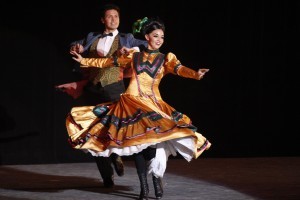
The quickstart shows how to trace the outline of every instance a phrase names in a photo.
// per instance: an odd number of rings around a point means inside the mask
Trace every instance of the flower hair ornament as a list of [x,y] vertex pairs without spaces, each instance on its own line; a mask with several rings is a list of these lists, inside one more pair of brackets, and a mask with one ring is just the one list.
[[142,18],[144,19],[139,19],[135,22],[134,23],[132,27],[133,31],[134,36],[136,33],[140,33],[143,26],[148,20],[148,18],[146,17]]

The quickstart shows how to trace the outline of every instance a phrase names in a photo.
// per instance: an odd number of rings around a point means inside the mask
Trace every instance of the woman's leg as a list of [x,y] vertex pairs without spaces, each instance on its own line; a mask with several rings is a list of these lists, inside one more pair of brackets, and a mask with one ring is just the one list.
[[[158,199],[162,198],[163,194],[163,188],[162,181],[160,177],[157,177],[152,174],[152,178],[155,192],[156,199]],[[146,149],[142,152],[147,162],[151,161],[156,155],[156,148],[152,148],[150,147]]]

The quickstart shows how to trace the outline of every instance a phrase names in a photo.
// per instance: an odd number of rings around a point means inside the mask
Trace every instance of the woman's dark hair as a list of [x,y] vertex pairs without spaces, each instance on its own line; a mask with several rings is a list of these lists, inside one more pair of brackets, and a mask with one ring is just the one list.
[[165,31],[165,27],[163,22],[158,18],[152,18],[148,20],[147,21],[144,25],[143,23],[142,32],[143,36],[144,35],[148,34],[157,29],[162,29],[164,33]]
[[120,17],[120,10],[119,6],[118,6],[114,4],[107,4],[103,6],[101,13],[101,17],[104,18],[105,16],[106,11],[109,10],[116,10],[118,13]]

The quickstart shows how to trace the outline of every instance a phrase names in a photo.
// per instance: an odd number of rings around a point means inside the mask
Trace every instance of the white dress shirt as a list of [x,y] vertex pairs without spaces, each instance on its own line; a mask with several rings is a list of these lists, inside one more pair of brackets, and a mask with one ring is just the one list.
[[115,38],[118,34],[119,33],[117,29],[113,32],[113,36],[107,36],[103,38],[100,38],[97,45],[97,51],[99,56],[102,57],[106,56],[108,53],[110,49]]

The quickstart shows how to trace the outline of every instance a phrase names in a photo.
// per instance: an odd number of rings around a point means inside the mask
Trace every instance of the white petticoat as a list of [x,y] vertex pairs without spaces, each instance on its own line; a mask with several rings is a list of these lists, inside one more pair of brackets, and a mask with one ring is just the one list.
[[84,152],[88,152],[95,156],[109,157],[113,152],[121,156],[129,156],[142,151],[150,146],[156,146],[156,155],[148,164],[148,174],[153,173],[157,177],[163,177],[166,169],[168,158],[171,155],[176,156],[177,152],[182,155],[184,159],[186,159],[189,163],[192,159],[194,154],[195,146],[195,138],[191,137],[184,137],[186,138],[181,138],[169,140],[164,142],[156,143],[148,143],[134,146],[119,148],[114,147],[106,150],[102,152],[96,152],[92,150],[87,150]]

